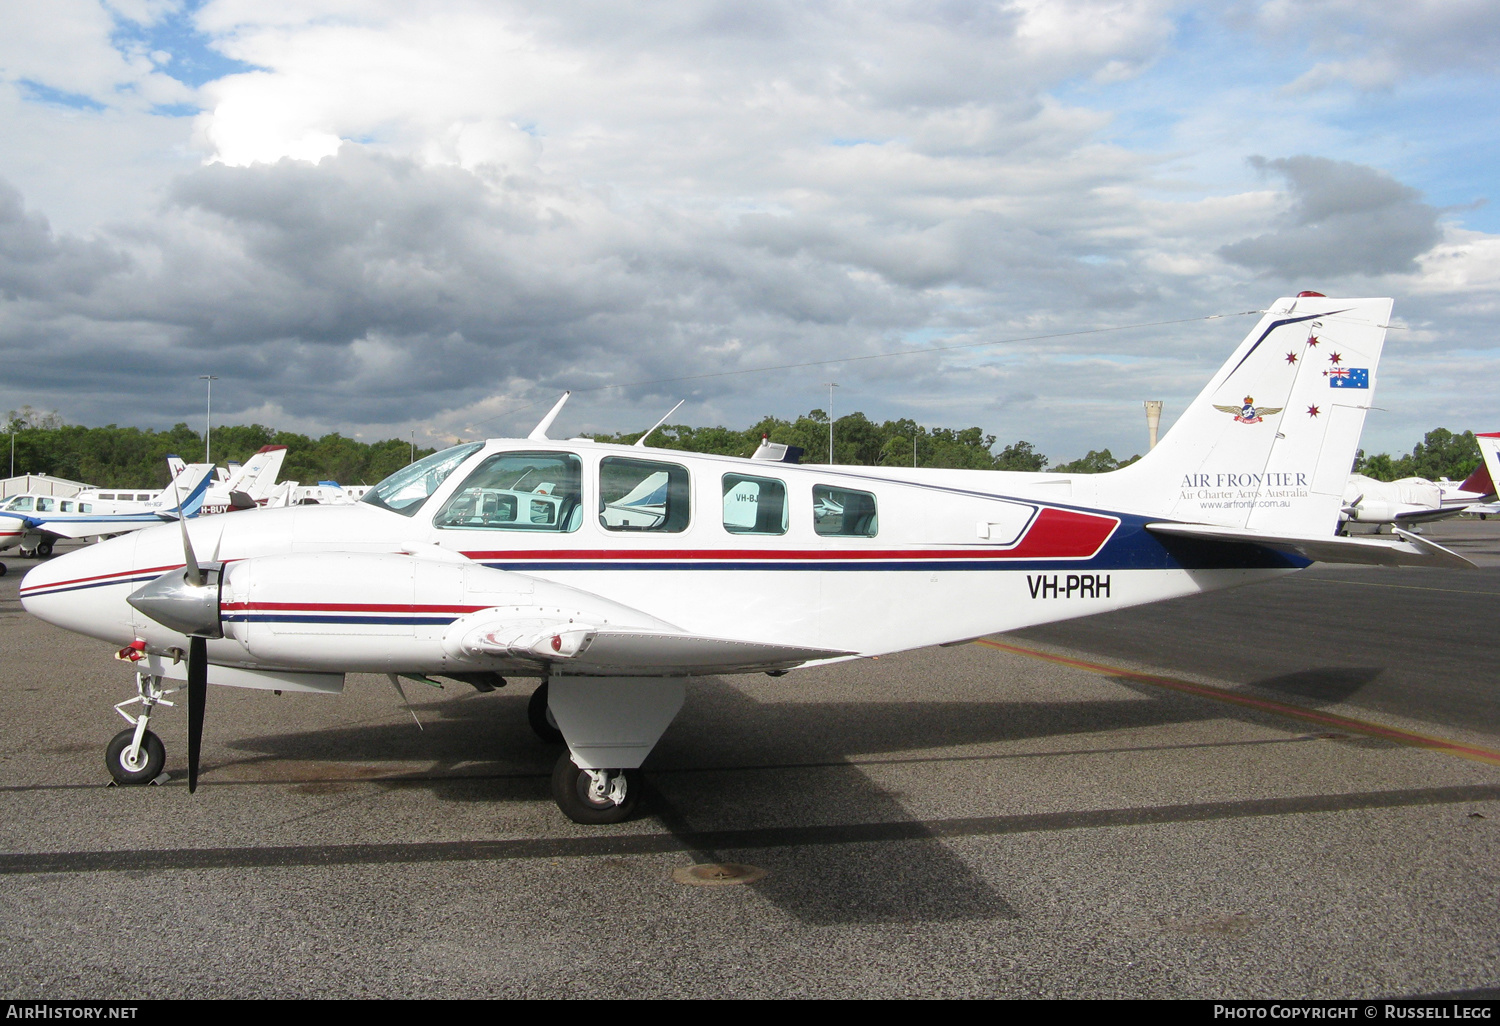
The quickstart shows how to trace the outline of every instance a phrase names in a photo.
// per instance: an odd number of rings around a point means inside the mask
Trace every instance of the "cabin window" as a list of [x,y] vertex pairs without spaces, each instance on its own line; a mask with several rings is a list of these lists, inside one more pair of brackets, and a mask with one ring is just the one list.
[[491,455],[474,470],[435,518],[435,526],[443,528],[569,532],[578,529],[581,519],[581,462],[575,454],[552,452],[509,452]]
[[738,474],[725,474],[722,479],[723,491],[723,526],[731,534],[782,535],[788,531],[788,509],[785,484],[781,480]]
[[61,504],[61,512],[65,513],[74,511],[74,503],[64,499]]
[[92,503],[84,502],[80,502],[78,505],[79,511],[83,513],[92,513]]
[[484,443],[474,442],[440,451],[394,473],[369,490],[361,501],[410,517],[414,515],[425,502],[462,463],[483,447]]
[[601,461],[599,510],[600,524],[611,531],[645,531],[674,533],[686,530],[690,517],[690,492],[689,473],[685,467],[676,464],[624,458],[607,457]]
[[116,497],[114,493],[102,493],[97,497],[101,500],[115,501]]
[[57,507],[57,503],[55,499],[45,498],[38,498],[36,502],[36,510],[39,512],[55,512]]
[[871,493],[816,484],[813,489],[814,509],[814,527],[817,534],[827,536],[845,536],[874,537],[879,531],[875,496]]
[[11,500],[6,507],[7,510],[23,512],[32,511],[34,504],[34,499],[29,496],[21,496]]

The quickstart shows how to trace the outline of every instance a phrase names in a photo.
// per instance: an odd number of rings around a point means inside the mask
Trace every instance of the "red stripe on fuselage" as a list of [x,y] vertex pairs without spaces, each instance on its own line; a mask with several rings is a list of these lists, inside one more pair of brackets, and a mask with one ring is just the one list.
[[275,602],[227,602],[220,605],[221,611],[301,611],[391,613],[431,613],[464,614],[478,611],[491,607],[472,605],[427,605],[403,604],[335,603]]
[[185,564],[170,565],[148,568],[139,568],[75,579],[56,581],[35,585],[28,589],[22,587],[21,592],[32,591],[84,584],[92,582],[104,582],[111,578],[132,577],[141,574],[153,573],[160,574],[171,570],[184,568]]
[[644,559],[676,560],[689,559],[746,561],[751,560],[779,561],[794,560],[819,561],[841,560],[860,561],[974,559],[1016,560],[1088,558],[1096,554],[1119,525],[1120,519],[1043,507],[1031,529],[1015,547],[1003,550],[978,544],[957,549],[766,549],[563,549],[464,551],[469,559],[638,561]]

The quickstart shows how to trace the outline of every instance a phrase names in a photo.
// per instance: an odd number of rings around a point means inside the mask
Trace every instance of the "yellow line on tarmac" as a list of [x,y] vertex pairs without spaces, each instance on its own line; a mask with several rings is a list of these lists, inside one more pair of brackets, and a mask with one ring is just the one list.
[[1333,578],[1304,577],[1300,579],[1317,583],[1327,583],[1356,586],[1375,587],[1403,590],[1418,590],[1468,595],[1477,597],[1488,596],[1500,596],[1500,592],[1488,591],[1472,591],[1461,589],[1454,589],[1392,584],[1379,582],[1356,581]]
[[976,643],[994,649],[1104,675],[1112,676],[1231,704],[1290,717],[1321,725],[1382,738],[1402,744],[1441,752],[1492,765],[1500,765],[1500,751],[1461,743],[1394,728],[1371,722],[1319,711],[1185,680],[1141,673],[1109,665],[1084,661],[988,639],[979,639]]

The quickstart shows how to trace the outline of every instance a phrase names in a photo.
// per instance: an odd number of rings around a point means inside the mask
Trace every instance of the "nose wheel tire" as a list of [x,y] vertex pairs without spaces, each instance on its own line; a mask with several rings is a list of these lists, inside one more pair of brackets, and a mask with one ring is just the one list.
[[624,821],[634,813],[641,789],[640,773],[636,770],[584,770],[575,765],[570,754],[565,752],[558,760],[552,776],[552,794],[560,809],[574,822],[587,825],[611,824]]
[[544,681],[532,694],[528,703],[528,721],[535,734],[544,742],[550,744],[561,744],[564,739],[548,707],[548,684]]
[[123,786],[148,784],[162,773],[165,760],[165,749],[159,737],[149,730],[144,733],[137,757],[133,761],[130,750],[134,735],[134,729],[128,728],[114,736],[107,748],[106,765],[115,782]]

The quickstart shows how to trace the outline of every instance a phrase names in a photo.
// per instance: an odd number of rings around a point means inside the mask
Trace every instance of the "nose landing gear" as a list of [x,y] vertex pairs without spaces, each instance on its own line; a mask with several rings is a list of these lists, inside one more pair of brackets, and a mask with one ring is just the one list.
[[[165,696],[179,689],[163,689],[161,677],[136,672],[137,696],[117,704],[114,709],[132,726],[118,733],[110,742],[106,751],[106,765],[115,783],[124,786],[135,786],[163,782],[164,775],[165,750],[160,738],[147,728],[152,711],[156,705],[174,706]],[[124,707],[138,702],[143,705],[139,716],[131,716]]]

